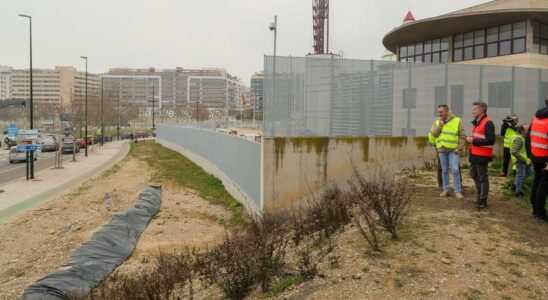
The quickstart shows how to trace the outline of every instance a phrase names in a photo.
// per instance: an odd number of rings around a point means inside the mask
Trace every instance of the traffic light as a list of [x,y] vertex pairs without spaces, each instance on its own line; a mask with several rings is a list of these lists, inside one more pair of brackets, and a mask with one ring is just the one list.
[[22,108],[26,108],[26,101],[22,100],[24,101],[21,101],[21,106]]

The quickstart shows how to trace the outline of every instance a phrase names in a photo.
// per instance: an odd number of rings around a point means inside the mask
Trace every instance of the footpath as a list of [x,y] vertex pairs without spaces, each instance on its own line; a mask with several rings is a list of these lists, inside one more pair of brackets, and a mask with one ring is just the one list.
[[0,224],[4,223],[21,213],[35,206],[45,202],[65,193],[107,170],[125,157],[129,150],[129,141],[117,141],[105,144],[103,147],[96,147],[91,152],[88,148],[88,158],[83,155],[77,156],[77,161],[73,162],[72,160],[63,162],[63,169],[57,169],[50,168],[40,171],[35,174],[35,179],[27,181],[25,178],[18,179],[0,187]]

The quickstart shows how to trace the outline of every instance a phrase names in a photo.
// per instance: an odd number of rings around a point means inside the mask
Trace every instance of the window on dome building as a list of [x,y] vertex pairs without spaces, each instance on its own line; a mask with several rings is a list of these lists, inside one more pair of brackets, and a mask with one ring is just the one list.
[[548,54],[548,25],[545,25],[537,22],[533,22],[533,47],[532,52],[535,53],[544,54]]
[[[526,21],[512,23],[490,28],[454,35],[453,52],[453,62],[463,61],[514,54],[523,53],[526,51]],[[548,45],[548,29],[547,32],[547,41],[546,45]]]
[[449,42],[448,38],[442,38],[416,43],[411,45],[400,47],[399,60],[406,62],[415,62],[438,63],[448,63],[448,54]]

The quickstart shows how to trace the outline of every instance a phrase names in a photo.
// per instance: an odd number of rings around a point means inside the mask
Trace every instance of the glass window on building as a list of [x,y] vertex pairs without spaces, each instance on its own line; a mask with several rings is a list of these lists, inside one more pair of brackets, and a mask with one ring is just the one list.
[[440,39],[437,39],[432,41],[432,46],[433,44],[432,51],[435,52],[440,51]]
[[487,29],[487,42],[494,42],[498,41],[498,27],[493,27],[495,28],[491,28]]
[[458,34],[454,36],[454,42],[453,40],[454,48],[462,48],[464,44],[463,43],[463,34]]
[[[469,60],[500,56],[512,54],[523,53],[526,51],[526,21],[522,21],[511,24],[506,24],[499,26],[456,35],[454,36],[455,42],[453,47],[454,55],[453,60],[456,62],[464,60]],[[536,26],[536,32],[542,32],[541,26]],[[540,50],[542,43],[538,37],[538,50]]]
[[509,40],[507,41],[502,41],[500,42],[499,55],[507,55],[512,53],[511,48],[511,41]]
[[480,46],[475,46],[474,53],[475,58],[477,59],[484,58],[485,56],[485,49],[484,45],[478,45]]
[[399,60],[403,62],[411,62],[444,63],[448,62],[448,58],[449,38],[444,38],[426,41],[406,46],[400,47],[400,51]]
[[533,45],[532,52],[535,53],[544,54],[548,54],[548,26],[537,22],[533,22]]
[[453,52],[453,61],[456,62],[462,61],[463,57],[462,53],[462,49],[455,49]]

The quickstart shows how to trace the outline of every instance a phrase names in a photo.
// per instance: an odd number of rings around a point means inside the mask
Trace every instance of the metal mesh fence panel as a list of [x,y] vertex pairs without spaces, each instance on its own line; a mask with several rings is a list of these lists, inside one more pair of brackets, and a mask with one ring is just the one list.
[[436,109],[439,104],[448,104],[455,114],[465,120],[466,128],[470,129],[472,103],[482,101],[488,104],[488,114],[497,124],[508,115],[519,114],[522,123],[529,122],[535,111],[544,105],[544,99],[548,98],[548,70],[528,68],[454,64],[433,64],[344,59],[340,56],[331,54],[302,57],[281,57],[265,56],[264,108],[263,133],[265,137],[318,136],[426,136],[436,117]]

